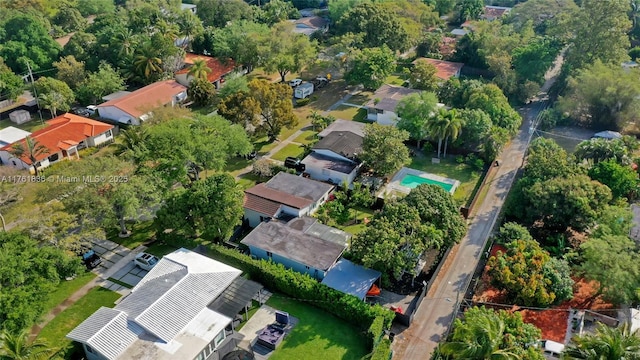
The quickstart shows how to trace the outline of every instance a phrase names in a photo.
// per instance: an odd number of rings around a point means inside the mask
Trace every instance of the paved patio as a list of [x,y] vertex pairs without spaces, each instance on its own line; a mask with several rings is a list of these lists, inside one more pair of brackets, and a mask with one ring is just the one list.
[[102,263],[92,271],[105,281],[101,282],[101,286],[110,290],[118,292],[125,295],[129,292],[129,288],[107,279],[112,278],[133,287],[138,284],[140,281],[148,272],[139,268],[134,265],[133,260],[137,254],[145,250],[147,247],[141,246],[133,250],[106,239],[99,239],[93,241],[92,249],[102,258]]
[[[264,360],[269,358],[273,354],[275,350],[268,349],[265,347],[257,344],[257,337],[263,328],[275,322],[275,313],[276,309],[266,305],[262,305],[257,311],[249,320],[238,332],[238,334],[241,340],[240,346],[244,345],[245,346],[249,345],[254,354],[256,360]],[[290,324],[286,330],[285,341],[292,328],[296,326],[299,320],[290,315]]]

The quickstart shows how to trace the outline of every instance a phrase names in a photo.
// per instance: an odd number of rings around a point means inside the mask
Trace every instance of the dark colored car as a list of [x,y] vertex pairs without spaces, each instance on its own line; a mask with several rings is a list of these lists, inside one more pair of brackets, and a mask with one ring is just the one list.
[[93,250],[89,250],[87,251],[81,255],[82,259],[83,262],[88,269],[92,269],[96,268],[99,264],[101,264],[102,260]]
[[298,159],[293,157],[287,157],[285,160],[284,165],[285,167],[295,169],[300,172],[301,172],[305,171],[306,167],[306,165],[300,162],[302,161]]

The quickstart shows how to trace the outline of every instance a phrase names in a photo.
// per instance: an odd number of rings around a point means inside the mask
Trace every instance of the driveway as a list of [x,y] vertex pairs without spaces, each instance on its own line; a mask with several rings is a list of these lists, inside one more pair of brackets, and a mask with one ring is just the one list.
[[102,259],[102,263],[92,271],[106,281],[102,282],[102,286],[110,290],[121,292],[126,292],[126,287],[108,280],[110,278],[115,279],[132,287],[138,284],[140,281],[148,272],[139,268],[134,265],[133,260],[138,253],[143,251],[147,247],[141,246],[132,250],[109,240],[104,239],[94,240],[92,248]]

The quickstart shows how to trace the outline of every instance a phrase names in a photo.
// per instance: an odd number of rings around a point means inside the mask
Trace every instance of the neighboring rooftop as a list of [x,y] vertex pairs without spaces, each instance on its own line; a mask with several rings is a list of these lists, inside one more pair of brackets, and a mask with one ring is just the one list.
[[303,17],[299,19],[291,21],[295,24],[294,32],[309,35],[313,34],[313,33],[326,27],[329,22],[325,19],[321,17],[317,16],[311,16],[307,17]]
[[381,272],[367,268],[355,264],[345,259],[340,259],[329,271],[324,278],[322,283],[336,290],[353,295],[363,300],[367,293],[375,282],[381,277]]
[[[409,89],[404,87],[384,84],[374,93],[371,100],[365,105],[368,107],[394,112],[400,100],[406,96],[415,93],[420,93],[420,90]],[[376,104],[376,100],[380,101]]]
[[326,128],[316,135],[320,138],[326,137],[329,133],[336,131],[348,131],[357,135],[364,138],[364,129],[366,124],[361,122],[338,119],[333,122]]
[[455,36],[463,36],[467,34],[468,32],[467,30],[463,29],[462,29],[456,28],[458,29],[453,29],[450,33]]
[[451,62],[443,60],[434,59],[428,58],[418,58],[413,63],[414,65],[419,62],[422,61],[426,62],[432,65],[436,68],[436,76],[443,80],[447,80],[453,77],[458,76],[461,70],[464,66],[464,63]]
[[[29,136],[43,146],[47,148],[48,153],[42,153],[35,157],[37,161],[43,160],[49,156],[77,145],[88,138],[99,135],[114,128],[108,124],[69,113],[66,113],[46,122],[48,126],[33,133]],[[29,157],[25,155],[20,159],[27,164],[31,164]],[[10,150],[12,144],[6,144],[1,150]],[[23,145],[25,140],[22,140]]]
[[620,139],[623,137],[622,136],[619,132],[607,130],[606,131],[602,131],[594,134],[592,138],[599,138],[612,140],[615,139]]
[[481,17],[486,19],[489,20],[493,20],[501,17],[510,12],[512,8],[508,7],[496,6],[492,6],[486,5],[484,8],[484,13]]
[[315,202],[321,199],[325,194],[333,189],[333,186],[325,183],[309,179],[284,172],[280,172],[264,184],[267,188],[275,190]]
[[314,150],[328,150],[345,157],[349,159],[355,159],[362,151],[363,137],[348,131],[333,131],[316,143],[313,147]]
[[310,154],[301,161],[308,167],[314,166],[313,167],[326,169],[335,171],[346,174],[350,174],[357,166],[355,162],[340,160],[313,152]]
[[11,126],[0,130],[0,146],[5,146],[11,144],[15,142],[23,139],[30,135],[31,133],[27,131]]
[[[335,263],[345,250],[346,246],[333,240],[329,240],[324,232],[309,231],[311,223],[318,220],[311,218],[297,218],[285,223],[273,220],[261,223],[240,242],[245,245],[253,246],[316,269],[327,270]],[[335,233],[331,233],[332,239],[341,230],[335,229]],[[343,233],[350,237],[350,234]]]
[[149,273],[131,291],[114,309],[102,307],[68,334],[68,338],[88,345],[108,359],[124,358],[129,359],[159,359],[194,358],[232,319],[206,308],[210,303],[220,296],[242,271],[186,249],[180,249],[163,257]]
[[235,63],[232,59],[228,59],[225,61],[221,61],[220,59],[207,56],[194,54],[186,52],[184,62],[187,66],[180,70],[175,73],[178,74],[187,74],[192,66],[196,60],[204,60],[211,71],[207,74],[207,78],[209,82],[215,82],[221,79],[225,75],[234,71],[235,67]]
[[124,97],[125,96],[127,96],[132,93],[131,92],[122,90],[123,91],[118,91],[104,96],[103,95],[102,100],[106,102],[109,101]]
[[174,80],[166,80],[153,83],[130,93],[130,94],[114,99],[98,105],[98,108],[110,106],[113,106],[135,117],[140,117],[150,111],[151,109],[173,103],[174,98],[181,93],[186,92],[186,87],[178,83]]

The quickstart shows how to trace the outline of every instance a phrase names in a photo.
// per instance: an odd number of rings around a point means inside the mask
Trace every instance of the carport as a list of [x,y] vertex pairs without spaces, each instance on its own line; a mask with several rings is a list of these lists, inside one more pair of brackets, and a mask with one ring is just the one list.
[[345,259],[340,259],[327,273],[322,282],[325,285],[341,292],[353,295],[363,300],[372,287],[381,276],[381,272],[357,265]]
[[[208,308],[234,320],[243,308],[245,310],[245,314],[248,320],[248,310],[252,299],[261,293],[264,288],[261,284],[247,279],[243,277],[237,277],[221,295],[211,303],[208,306]],[[231,327],[235,327],[234,321]]]

